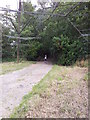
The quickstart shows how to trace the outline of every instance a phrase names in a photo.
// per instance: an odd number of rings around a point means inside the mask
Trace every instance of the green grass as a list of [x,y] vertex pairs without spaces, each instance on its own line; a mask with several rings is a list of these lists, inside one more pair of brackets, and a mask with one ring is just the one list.
[[53,66],[52,70],[49,72],[48,73],[38,84],[34,86],[31,92],[23,97],[23,98],[20,105],[14,109],[13,113],[11,114],[10,118],[21,118],[25,117],[25,115],[29,109],[29,102],[32,98],[33,100],[33,97],[37,95],[38,96],[40,97],[44,94],[49,95],[49,91],[48,90],[52,84],[52,83],[54,80],[58,80],[58,78],[61,80],[59,76],[60,71],[60,67],[56,65],[54,66]]
[[60,77],[59,76],[58,81],[62,81],[62,77]]
[[90,72],[87,72],[89,73],[85,74],[84,79],[86,81],[88,81],[90,77]]
[[36,62],[28,61],[21,61],[20,63],[14,62],[6,62],[0,63],[0,66],[2,70],[0,71],[0,75],[3,74],[8,73],[14,71],[19,70],[33,63],[34,63]]

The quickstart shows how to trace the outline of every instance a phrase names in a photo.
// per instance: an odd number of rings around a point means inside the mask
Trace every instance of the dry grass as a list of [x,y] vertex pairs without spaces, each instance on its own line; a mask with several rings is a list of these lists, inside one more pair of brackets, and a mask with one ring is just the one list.
[[81,59],[83,60],[79,61],[77,59],[76,64],[78,67],[88,67],[89,65],[88,59],[86,60]]
[[19,63],[15,62],[6,62],[0,63],[0,69],[1,67],[0,74],[4,74],[14,71],[21,69],[28,66],[29,65],[33,63],[35,62],[33,62],[29,61],[31,62],[27,61],[23,61]]

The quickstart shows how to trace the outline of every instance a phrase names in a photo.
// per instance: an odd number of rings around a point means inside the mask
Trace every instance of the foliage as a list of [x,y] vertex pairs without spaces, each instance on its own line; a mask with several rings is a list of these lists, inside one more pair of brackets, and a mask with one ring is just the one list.
[[[88,12],[90,3],[89,2],[87,3],[81,3],[81,5],[79,5],[66,17],[58,17],[60,16],[55,17],[52,16],[47,19],[48,16],[42,15],[33,15],[33,16],[25,14],[21,14],[21,23],[20,28],[22,29],[27,22],[29,21],[29,22],[26,27],[22,31],[20,36],[23,37],[34,37],[39,36],[42,38],[39,40],[21,40],[20,45],[20,57],[25,58],[29,60],[38,60],[36,59],[40,56],[43,57],[46,53],[48,56],[48,57],[53,59],[56,63],[64,65],[70,65],[74,63],[75,63],[76,60],[86,59],[88,56],[89,52],[88,48],[89,40],[88,42],[89,37],[81,37],[80,33],[76,30],[74,26],[68,21],[68,17],[72,23],[80,30],[81,34],[85,34],[85,33],[89,34],[89,31],[83,31],[83,29],[86,29],[87,30],[89,26],[88,23]],[[9,39],[6,41],[7,37],[3,36],[3,58],[4,58],[12,56],[12,57],[16,57],[16,48],[14,45],[13,49],[10,45],[10,40],[12,41],[14,40]],[[42,5],[40,4],[42,8],[42,9],[35,10],[31,3],[24,2],[23,7],[22,9],[25,11],[32,12],[36,12],[47,13],[52,11],[54,3],[52,5],[51,3],[51,8],[47,10],[48,9],[43,9],[44,4]],[[70,8],[77,4],[78,3],[61,3],[56,9],[54,12],[55,14],[59,13],[60,14],[64,14],[64,15],[68,13]],[[17,34],[15,30],[13,33],[11,29],[9,29],[5,28],[4,33],[5,34],[9,35],[10,33],[15,36]],[[17,13],[16,16],[14,23],[18,29],[18,26]]]
[[70,65],[74,63],[81,53],[80,54],[81,50],[80,51],[81,47],[80,42],[79,40],[72,40],[72,41],[66,36],[61,35],[61,38],[54,37],[53,40],[53,47],[55,47],[51,49],[54,50],[54,53],[53,53],[55,57],[55,60],[57,57],[57,63],[59,64],[66,65]]
[[34,41],[32,41],[28,47],[26,51],[26,56],[27,60],[35,60],[40,56],[39,53],[40,50],[42,46],[42,44],[38,42]]
[[9,35],[10,29],[8,27],[2,26],[2,55],[3,59],[6,58],[4,59],[9,58],[10,58],[14,57],[15,49],[15,47],[12,47],[11,44],[12,40],[3,35]]

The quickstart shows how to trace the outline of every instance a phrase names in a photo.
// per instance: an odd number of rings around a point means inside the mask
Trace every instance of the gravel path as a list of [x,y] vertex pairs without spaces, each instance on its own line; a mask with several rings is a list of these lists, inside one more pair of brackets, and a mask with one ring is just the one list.
[[[2,90],[0,90],[0,94],[3,93],[0,97],[0,100],[2,97],[2,109],[1,107],[0,109],[1,110],[2,110],[2,115],[5,119],[5,117],[9,117],[10,114],[15,107],[19,105],[22,99],[22,97],[32,90],[33,85],[37,84],[51,69],[52,67],[53,66],[49,64],[45,64],[42,62],[40,62],[36,64],[33,64],[23,69],[16,71],[14,71],[14,72],[3,75],[0,76],[0,86],[1,84],[0,88],[2,88]],[[1,106],[1,104],[0,102],[0,108]],[[1,83],[2,81],[2,85]],[[0,112],[1,114],[1,111]]]

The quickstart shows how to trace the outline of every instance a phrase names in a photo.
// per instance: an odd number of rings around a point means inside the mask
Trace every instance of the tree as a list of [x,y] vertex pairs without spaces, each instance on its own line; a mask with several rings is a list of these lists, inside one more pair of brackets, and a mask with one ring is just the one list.
[[[36,59],[40,56],[43,57],[45,53],[46,54],[53,59],[58,63],[64,65],[69,65],[74,63],[77,59],[81,59],[85,58],[86,60],[88,53],[88,38],[83,36],[84,35],[87,33],[88,35],[89,33],[89,31],[85,31],[84,29],[88,30],[88,11],[90,3],[57,3],[59,4],[53,3],[49,3],[49,9],[47,6],[47,1],[44,3],[39,3],[41,7],[37,10],[31,5],[31,3],[24,2],[23,5],[22,10],[30,12],[34,13],[32,14],[34,15],[30,15],[23,13],[21,15],[21,23],[20,30],[21,28],[20,36],[23,37],[34,37],[38,36],[42,38],[41,39],[37,39],[29,40],[31,39],[25,40],[21,40],[20,45],[20,51],[21,57],[27,58],[29,60],[38,60]],[[15,36],[18,33],[15,31],[11,32],[6,33],[8,34],[11,34]],[[16,26],[16,28],[18,28],[17,19],[15,16],[14,23]],[[38,15],[34,14],[37,13],[38,13]],[[41,15],[44,14],[46,15]]]

